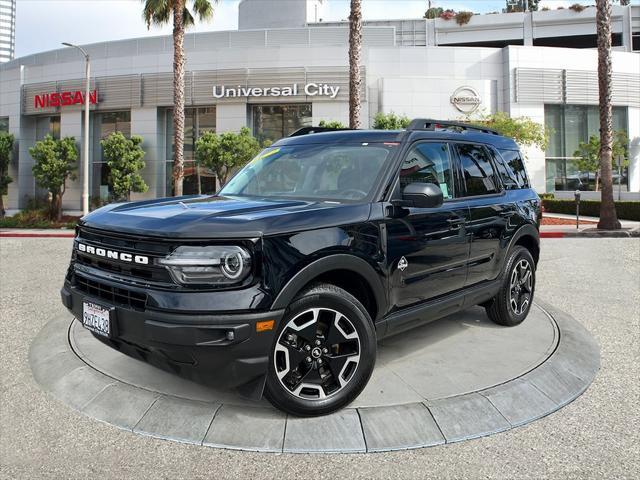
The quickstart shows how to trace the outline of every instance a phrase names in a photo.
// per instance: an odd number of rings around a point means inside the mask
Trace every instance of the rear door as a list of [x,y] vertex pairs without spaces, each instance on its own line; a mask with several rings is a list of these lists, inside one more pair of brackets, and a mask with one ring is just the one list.
[[449,143],[420,141],[413,144],[404,158],[394,194],[395,199],[400,199],[402,190],[409,184],[416,182],[434,183],[443,190],[444,201],[442,206],[437,208],[407,208],[405,216],[387,220],[388,257],[390,264],[390,303],[393,311],[424,302],[463,288],[466,279],[469,250],[469,237],[466,227],[470,219],[466,202],[457,198],[460,187]]
[[507,245],[506,233],[511,218],[516,212],[514,203],[509,201],[498,175],[492,156],[488,148],[481,144],[465,143],[455,143],[454,148],[458,161],[463,181],[464,197],[469,208],[470,217],[466,227],[470,237],[470,248],[468,272],[465,284],[467,286],[494,279],[498,276],[501,268],[502,251]]

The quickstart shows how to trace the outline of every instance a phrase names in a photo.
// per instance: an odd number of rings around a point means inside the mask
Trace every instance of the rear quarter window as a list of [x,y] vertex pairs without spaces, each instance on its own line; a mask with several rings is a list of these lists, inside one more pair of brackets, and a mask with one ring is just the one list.
[[498,169],[502,178],[505,189],[530,188],[530,184],[522,156],[518,150],[507,150],[501,149],[497,159]]

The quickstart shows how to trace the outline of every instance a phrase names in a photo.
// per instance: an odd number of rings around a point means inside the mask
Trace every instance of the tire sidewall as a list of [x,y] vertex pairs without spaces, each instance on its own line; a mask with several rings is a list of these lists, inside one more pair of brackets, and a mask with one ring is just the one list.
[[[375,330],[368,314],[356,299],[341,289],[331,289],[319,287],[304,294],[292,303],[287,310],[278,327],[269,355],[269,362],[266,383],[266,392],[270,401],[280,408],[290,413],[301,416],[320,415],[335,411],[353,400],[362,390],[366,385],[372,373],[375,363],[377,346]],[[333,309],[346,316],[352,323],[358,334],[360,342],[360,359],[356,370],[346,386],[336,393],[327,398],[315,400],[296,397],[286,389],[276,377],[274,362],[275,345],[288,322],[294,317],[308,309],[318,307]]]

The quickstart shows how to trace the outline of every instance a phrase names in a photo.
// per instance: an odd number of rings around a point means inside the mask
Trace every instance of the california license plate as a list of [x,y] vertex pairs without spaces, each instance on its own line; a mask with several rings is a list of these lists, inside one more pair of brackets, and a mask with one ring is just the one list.
[[111,337],[111,322],[110,311],[111,309],[94,303],[85,301],[83,304],[83,308],[82,323],[85,328],[97,334],[107,337]]

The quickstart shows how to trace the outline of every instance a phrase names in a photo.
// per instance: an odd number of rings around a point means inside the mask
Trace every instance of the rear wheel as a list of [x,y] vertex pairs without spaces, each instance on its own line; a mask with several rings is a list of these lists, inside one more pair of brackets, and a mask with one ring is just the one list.
[[307,416],[328,414],[351,402],[365,387],[373,370],[376,354],[376,339],[372,321],[364,308],[357,299],[345,291],[332,285],[321,284],[303,293],[290,306],[279,327],[271,354],[265,392],[267,397],[277,408],[296,415]]
[[514,326],[520,324],[527,316],[532,305],[535,286],[535,263],[529,251],[521,246],[516,246],[510,253],[505,265],[501,288],[497,295],[484,305],[488,316],[495,323],[506,326]]

